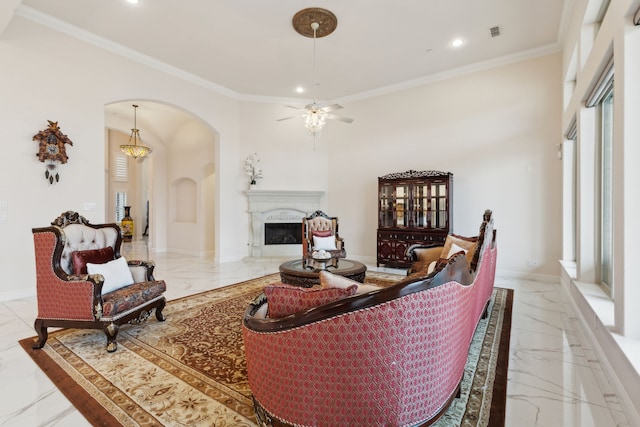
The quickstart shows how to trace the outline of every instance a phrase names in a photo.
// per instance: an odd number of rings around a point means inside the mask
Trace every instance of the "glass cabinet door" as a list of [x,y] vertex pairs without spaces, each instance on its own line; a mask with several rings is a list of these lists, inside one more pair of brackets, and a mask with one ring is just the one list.
[[395,225],[394,218],[394,200],[393,193],[394,187],[390,185],[384,185],[380,187],[379,208],[379,227],[392,227]]
[[431,210],[430,214],[431,223],[431,227],[437,229],[445,229],[448,227],[447,206],[447,197],[446,184],[437,182],[431,184],[431,192],[430,196]]
[[402,185],[395,185],[395,207],[396,227],[409,227],[410,212],[410,208],[409,204],[410,200],[409,187],[406,184]]
[[416,183],[413,188],[414,192],[413,193],[413,222],[415,227],[428,227],[430,205],[429,192],[429,185],[426,183]]

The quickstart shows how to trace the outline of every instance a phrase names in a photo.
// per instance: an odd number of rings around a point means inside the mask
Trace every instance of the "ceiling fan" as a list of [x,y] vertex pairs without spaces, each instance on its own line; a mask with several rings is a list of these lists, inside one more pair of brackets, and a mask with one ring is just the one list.
[[337,19],[333,13],[325,9],[319,8],[310,8],[299,11],[293,18],[293,25],[295,30],[302,35],[308,37],[313,37],[314,42],[313,61],[313,71],[314,93],[313,102],[302,108],[289,105],[285,107],[300,110],[299,114],[279,119],[276,121],[281,121],[299,117],[304,118],[305,122],[305,126],[309,132],[314,137],[320,133],[325,124],[327,119],[341,121],[347,123],[353,122],[353,119],[336,115],[332,113],[343,108],[341,105],[337,104],[328,105],[324,106],[317,103],[316,60],[316,41],[317,37],[323,37],[332,33],[335,29],[337,25]]

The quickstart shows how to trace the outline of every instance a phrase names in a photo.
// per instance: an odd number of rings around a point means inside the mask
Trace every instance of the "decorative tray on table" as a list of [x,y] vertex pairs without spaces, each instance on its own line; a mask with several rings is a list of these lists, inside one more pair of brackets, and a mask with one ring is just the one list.
[[325,261],[329,259],[331,259],[331,254],[323,249],[320,250],[312,252],[311,256],[314,260],[319,261]]

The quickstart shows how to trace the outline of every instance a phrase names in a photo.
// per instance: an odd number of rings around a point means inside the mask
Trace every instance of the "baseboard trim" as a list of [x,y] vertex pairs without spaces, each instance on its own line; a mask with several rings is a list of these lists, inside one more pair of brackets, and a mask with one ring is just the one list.
[[517,279],[535,281],[539,282],[554,283],[560,283],[560,275],[552,275],[524,272],[508,270],[498,269],[496,271],[496,277],[507,279]]

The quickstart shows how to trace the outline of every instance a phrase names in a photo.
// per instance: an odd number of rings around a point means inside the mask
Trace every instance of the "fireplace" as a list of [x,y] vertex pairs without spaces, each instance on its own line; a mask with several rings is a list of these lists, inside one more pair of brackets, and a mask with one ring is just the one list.
[[265,239],[264,244],[267,245],[294,244],[302,244],[302,230],[301,223],[265,223]]
[[246,192],[249,200],[249,212],[251,216],[250,233],[250,256],[256,257],[275,256],[302,256],[301,226],[302,219],[317,210],[321,209],[321,202],[324,192],[320,191],[286,191],[250,190]]

